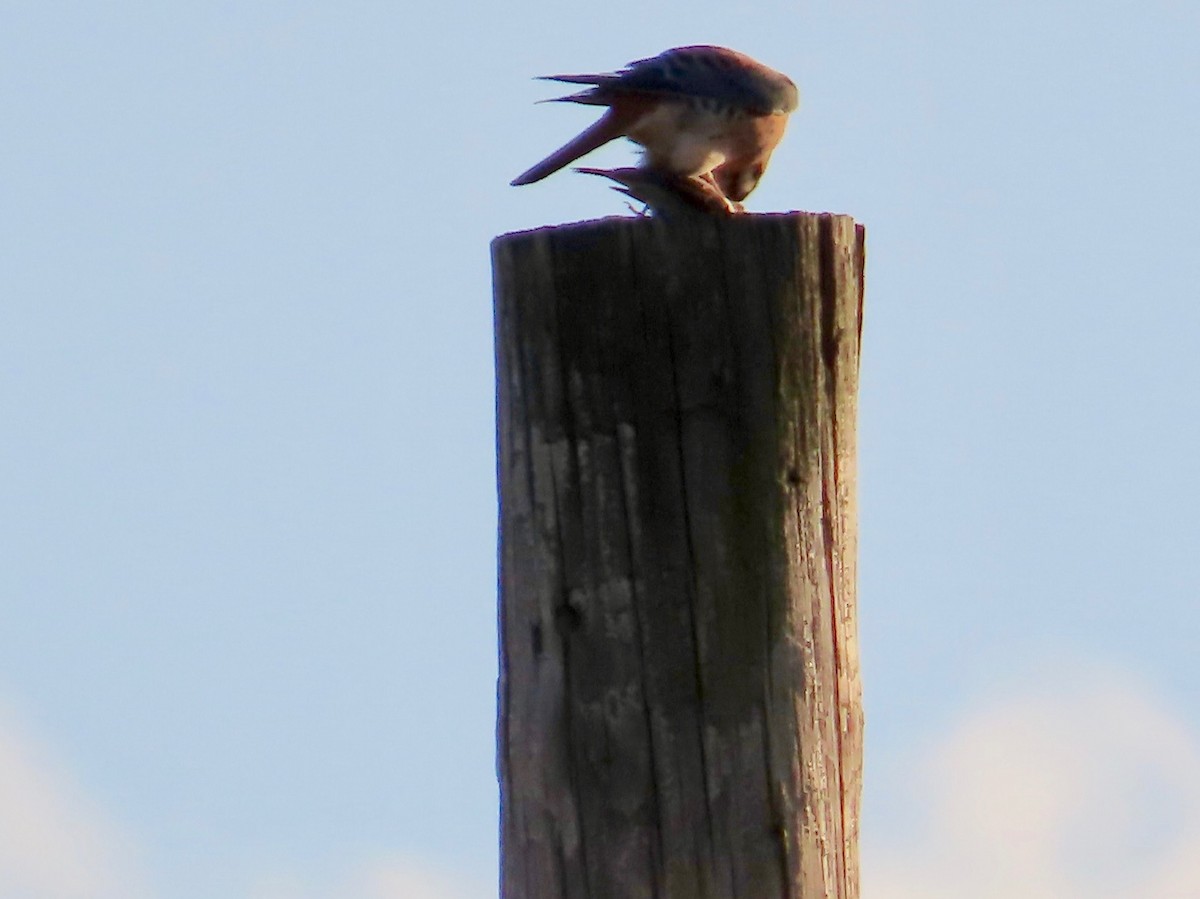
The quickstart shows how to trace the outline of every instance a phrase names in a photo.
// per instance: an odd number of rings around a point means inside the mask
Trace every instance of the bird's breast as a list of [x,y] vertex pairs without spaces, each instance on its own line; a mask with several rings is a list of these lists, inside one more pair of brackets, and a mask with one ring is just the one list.
[[648,167],[685,177],[709,173],[727,158],[731,150],[730,133],[736,129],[738,117],[736,113],[714,106],[709,107],[682,102],[665,102],[656,105],[640,117],[627,132],[628,137],[645,148]]

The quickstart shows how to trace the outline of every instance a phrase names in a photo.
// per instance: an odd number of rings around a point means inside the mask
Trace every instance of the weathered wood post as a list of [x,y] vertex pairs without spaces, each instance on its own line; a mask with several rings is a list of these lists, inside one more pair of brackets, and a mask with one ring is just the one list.
[[498,764],[501,785],[502,895],[508,899],[733,899],[857,899],[862,729],[855,609],[855,423],[863,283],[863,231],[846,216],[795,213],[681,220],[611,219],[502,236],[493,243],[496,314],[500,520],[500,653]]

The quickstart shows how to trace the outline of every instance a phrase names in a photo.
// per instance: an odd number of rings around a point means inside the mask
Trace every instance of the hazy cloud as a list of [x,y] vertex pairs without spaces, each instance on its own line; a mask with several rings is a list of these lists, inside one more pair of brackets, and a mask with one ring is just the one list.
[[494,899],[497,890],[494,883],[484,884],[443,869],[435,863],[404,854],[394,854],[362,864],[330,883],[316,885],[294,874],[275,875],[264,878],[251,891],[248,899]]
[[[0,700],[0,899],[145,899],[155,894],[148,888],[135,843],[87,799],[64,765],[55,761],[53,751],[12,708]],[[246,899],[495,899],[495,883],[483,883],[440,868],[437,864],[399,853],[353,866],[318,883],[292,872],[262,877],[246,894]]]
[[910,836],[883,834],[865,849],[864,896],[874,899],[1092,899],[1183,899],[1200,895],[1200,743],[1178,715],[1147,690],[1115,674],[1090,670],[1079,676],[1044,678],[1038,687],[988,704],[961,721],[919,761],[908,804],[924,813]]
[[0,881],[5,899],[131,899],[147,895],[130,841],[86,799],[62,765],[55,764],[51,754],[10,707],[0,702]]
[[[986,702],[956,723],[915,761],[907,804],[911,819],[892,823],[864,846],[864,898],[879,899],[1185,899],[1200,895],[1200,741],[1175,710],[1127,677],[1093,671],[1039,679],[1038,685]],[[88,801],[62,766],[11,709],[0,703],[0,876],[4,899],[132,899],[149,895],[132,843]],[[247,899],[491,899],[496,886],[400,852],[353,866],[320,882],[291,873],[263,877],[245,894]]]

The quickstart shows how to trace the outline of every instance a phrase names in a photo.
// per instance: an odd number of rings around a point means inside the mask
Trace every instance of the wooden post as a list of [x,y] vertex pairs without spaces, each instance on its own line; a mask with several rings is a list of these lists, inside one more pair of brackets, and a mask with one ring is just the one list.
[[863,283],[863,231],[847,216],[797,213],[680,220],[610,219],[502,236],[494,241],[500,496],[500,653],[498,764],[501,787],[502,896],[512,899],[818,899],[857,899],[862,722],[855,610],[855,426]]

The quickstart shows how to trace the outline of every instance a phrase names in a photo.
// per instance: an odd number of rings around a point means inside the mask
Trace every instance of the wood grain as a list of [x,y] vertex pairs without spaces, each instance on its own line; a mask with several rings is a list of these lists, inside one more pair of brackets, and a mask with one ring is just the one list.
[[863,289],[863,231],[846,216],[796,213],[666,222],[649,219],[612,219],[506,235],[494,241],[500,518],[500,653],[498,765],[501,788],[502,895],[511,899],[857,898],[862,721],[855,611],[855,422]]

